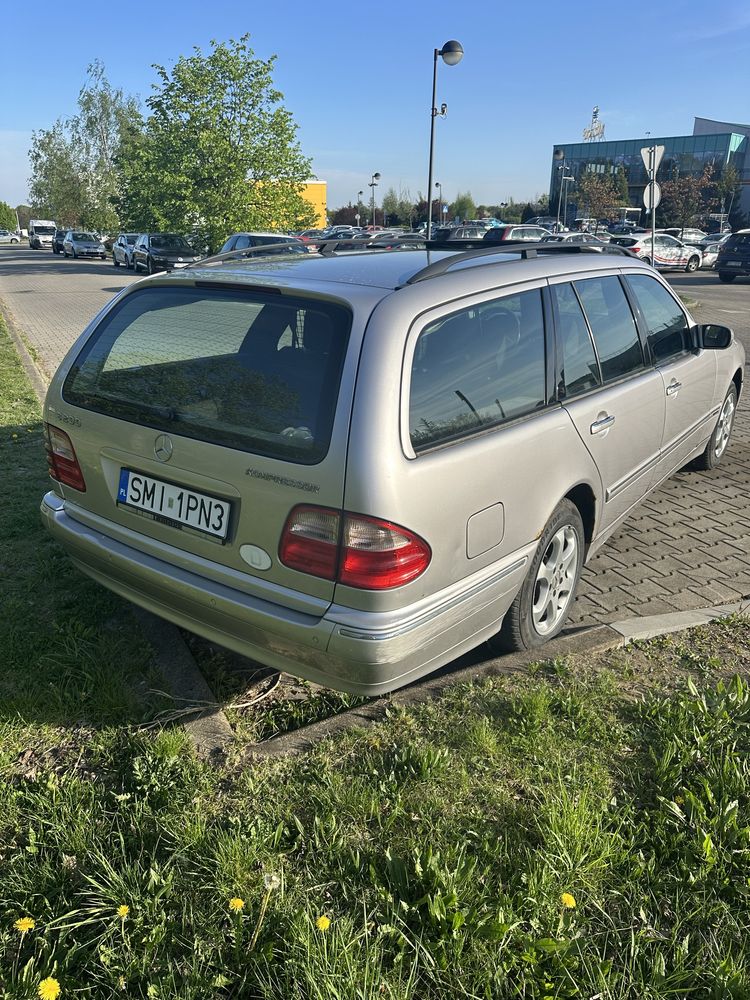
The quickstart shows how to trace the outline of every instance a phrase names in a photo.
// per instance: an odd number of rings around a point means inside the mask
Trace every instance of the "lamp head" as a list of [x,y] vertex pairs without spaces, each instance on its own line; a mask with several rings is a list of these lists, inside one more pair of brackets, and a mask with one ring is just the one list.
[[565,151],[559,148],[556,148],[553,153],[553,158],[558,161],[564,160],[565,156]]
[[379,172],[377,172],[372,175],[372,179],[375,181],[379,180],[381,176]]
[[460,42],[453,40],[448,40],[443,46],[439,53],[443,60],[448,65],[455,65],[459,63],[463,57],[464,51]]

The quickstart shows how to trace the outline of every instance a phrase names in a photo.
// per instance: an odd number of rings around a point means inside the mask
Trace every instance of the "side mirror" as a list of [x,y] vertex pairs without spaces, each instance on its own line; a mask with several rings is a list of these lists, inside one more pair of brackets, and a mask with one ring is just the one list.
[[722,350],[728,348],[732,342],[734,336],[731,328],[716,324],[705,324],[697,327],[697,332],[698,346],[707,349]]

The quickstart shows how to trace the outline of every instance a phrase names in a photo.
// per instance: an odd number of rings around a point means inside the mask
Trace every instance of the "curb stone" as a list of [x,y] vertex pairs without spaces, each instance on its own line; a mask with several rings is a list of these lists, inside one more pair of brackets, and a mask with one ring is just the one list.
[[533,663],[576,654],[602,652],[623,646],[634,640],[642,640],[681,631],[735,614],[750,618],[750,597],[740,602],[686,612],[632,618],[609,624],[581,629],[565,633],[535,650],[509,654],[455,669],[446,668],[425,680],[329,718],[249,747],[246,752],[249,758],[268,758],[298,755],[307,752],[328,737],[359,726],[363,728],[383,719],[392,707],[422,704],[439,697],[454,686],[494,676],[508,675],[522,671]]

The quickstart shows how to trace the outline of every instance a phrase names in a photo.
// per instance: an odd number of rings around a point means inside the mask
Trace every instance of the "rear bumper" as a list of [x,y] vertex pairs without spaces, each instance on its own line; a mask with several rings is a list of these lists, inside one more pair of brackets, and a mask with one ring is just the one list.
[[392,612],[370,613],[332,605],[320,618],[252,595],[176,566],[115,539],[75,519],[66,509],[66,502],[51,492],[42,499],[41,516],[49,532],[61,543],[79,569],[119,595],[184,628],[268,666],[350,693],[374,696],[392,691],[447,663],[496,632],[522,581],[528,559],[533,551],[518,553],[508,564],[456,585],[435,599]]

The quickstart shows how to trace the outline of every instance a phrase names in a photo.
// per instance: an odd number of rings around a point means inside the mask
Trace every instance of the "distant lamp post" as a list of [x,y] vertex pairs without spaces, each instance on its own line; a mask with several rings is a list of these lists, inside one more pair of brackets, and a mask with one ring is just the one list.
[[563,175],[561,179],[561,184],[565,185],[564,190],[563,213],[563,225],[566,225],[567,215],[568,189],[568,183],[576,181],[574,175]]
[[372,218],[371,222],[374,231],[375,221],[375,189],[381,176],[379,172],[377,172],[372,175],[371,180],[368,185],[371,189],[371,212]]
[[443,208],[442,185],[440,182],[435,182],[435,186],[439,191],[439,203],[438,224],[441,225],[443,218]]
[[565,153],[563,149],[556,148],[553,153],[553,159],[558,162],[556,168],[559,180],[556,226],[558,232],[560,228],[560,220],[562,196],[562,180],[565,170]]
[[436,106],[436,84],[438,57],[439,55],[448,66],[457,65],[461,60],[465,51],[457,40],[448,40],[440,50],[434,48],[432,91],[429,160],[427,193],[428,203],[428,214],[426,236],[427,241],[431,236],[433,175],[434,139],[435,118],[439,114],[444,117],[447,112],[447,105],[442,104],[439,112]]
[[363,194],[363,190],[359,190],[357,194],[357,212],[355,218],[357,226],[359,226],[361,217],[361,202]]

